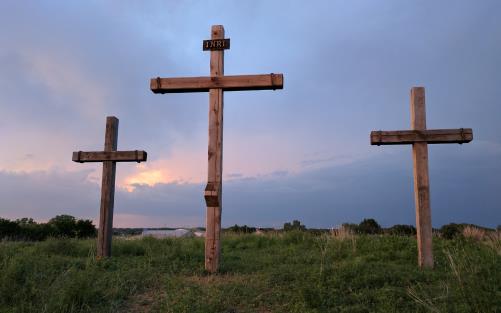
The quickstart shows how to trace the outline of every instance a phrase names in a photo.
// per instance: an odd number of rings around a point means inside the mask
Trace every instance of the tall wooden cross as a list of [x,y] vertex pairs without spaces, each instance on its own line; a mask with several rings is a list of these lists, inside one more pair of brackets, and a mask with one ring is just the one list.
[[224,29],[222,25],[213,25],[211,31],[211,40],[203,40],[203,50],[210,50],[210,76],[204,77],[158,78],[151,79],[150,86],[151,90],[156,93],[209,92],[209,133],[208,156],[208,180],[204,195],[207,207],[206,218],[205,263],[206,270],[210,272],[216,272],[219,265],[222,198],[222,163],[223,141],[223,91],[283,89],[283,74],[249,75],[224,76],[224,50],[229,49],[230,40],[224,38]]
[[460,143],[459,144],[470,142],[473,138],[473,134],[472,129],[468,128],[454,129],[437,129],[427,130],[426,125],[425,100],[425,91],[423,87],[413,87],[411,90],[411,99],[410,103],[411,111],[411,130],[385,131],[372,131],[370,135],[371,145],[390,145],[413,144],[413,159],[414,187],[416,214],[417,241],[418,245],[418,263],[420,267],[433,268],[432,240],[432,230],[430,200],[428,165],[428,144]]
[[98,231],[97,254],[98,258],[111,256],[111,245],[113,225],[113,216],[116,168],[116,162],[142,162],[147,160],[147,152],[138,150],[130,151],[117,151],[118,131],[119,120],[116,117],[110,116],[106,118],[106,126],[104,151],[88,152],[79,151],[73,152],[72,161],[81,163],[88,162],[103,162],[100,211],[100,218]]

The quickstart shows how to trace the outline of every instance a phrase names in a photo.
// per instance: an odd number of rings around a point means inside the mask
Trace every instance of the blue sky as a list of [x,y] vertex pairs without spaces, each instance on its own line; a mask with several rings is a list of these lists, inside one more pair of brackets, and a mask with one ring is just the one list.
[[58,214],[71,214],[81,218],[97,219],[99,206],[100,165],[71,163],[71,151],[103,148],[105,116],[116,115],[120,120],[118,149],[143,149],[149,152],[147,164],[118,164],[114,226],[203,226],[205,214],[203,195],[207,169],[207,126],[208,94],[153,95],[149,89],[150,77],[204,76],[209,74],[209,53],[201,51],[201,40],[209,38],[211,24],[223,24],[232,47],[224,53],[226,75],[284,73],[284,90],[225,92],[223,225],[248,224],[259,226],[280,226],[285,222],[297,218],[311,227],[330,227],[371,217],[386,225],[415,223],[411,150],[409,146],[369,146],[369,131],[410,128],[409,93],[412,86],[425,86],[428,128],[474,128],[474,142],[462,145],[435,145],[429,146],[432,218],[435,227],[450,222],[468,222],[491,226],[501,225],[501,203],[496,196],[501,188],[501,111],[499,89],[501,81],[501,3],[497,1],[373,1],[274,1],[147,1],[28,2],[4,1],[0,3],[0,217],[13,218],[28,216],[44,221]]

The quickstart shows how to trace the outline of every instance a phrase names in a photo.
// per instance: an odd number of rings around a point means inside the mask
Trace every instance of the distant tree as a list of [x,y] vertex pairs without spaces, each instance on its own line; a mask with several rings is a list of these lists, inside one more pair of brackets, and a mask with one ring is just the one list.
[[450,224],[443,225],[440,229],[440,233],[444,239],[453,239],[461,235],[464,227],[464,225],[454,223],[450,223]]
[[401,225],[397,224],[387,229],[387,232],[392,235],[403,236],[411,236],[416,235],[416,229],[414,226],[410,225]]
[[31,218],[23,217],[25,218],[17,219],[15,222],[20,226],[33,225],[37,223]]
[[68,215],[59,215],[49,220],[48,224],[53,227],[54,232],[53,235],[59,237],[76,237],[76,221],[75,217]]
[[85,238],[96,236],[97,231],[91,220],[78,220],[69,215],[60,215],[53,218],[47,223],[37,223],[31,218],[23,218],[12,221],[0,218],[0,239],[6,238],[12,240],[41,241],[50,236],[58,237]]
[[79,238],[86,238],[95,237],[97,233],[97,229],[96,228],[93,224],[91,220],[77,220],[75,224],[75,229],[76,237]]
[[305,225],[301,225],[301,222],[298,220],[294,220],[293,219],[292,224],[288,222],[286,223],[284,223],[284,228],[283,226],[284,231],[288,231],[297,230],[303,231],[307,229],[306,228]]
[[358,233],[365,234],[377,234],[381,233],[381,227],[374,219],[370,218],[371,219],[365,219],[359,224],[357,229]]
[[53,227],[45,223],[37,223],[31,218],[23,218],[16,220],[17,225],[18,223],[19,229],[18,238],[22,240],[37,241],[43,240],[53,233]]
[[14,237],[19,234],[19,225],[15,222],[11,221],[7,219],[0,218],[0,239],[6,238],[10,238]]
[[250,227],[246,225],[240,226],[236,224],[233,226],[228,228],[229,231],[240,233],[252,233],[256,232],[256,228],[254,227]]

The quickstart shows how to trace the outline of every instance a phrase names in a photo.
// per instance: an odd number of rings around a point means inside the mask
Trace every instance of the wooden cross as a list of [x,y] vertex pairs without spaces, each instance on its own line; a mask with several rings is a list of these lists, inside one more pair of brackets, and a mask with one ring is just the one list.
[[467,143],[474,139],[472,129],[468,128],[454,129],[436,129],[430,130],[426,129],[425,96],[425,91],[423,87],[415,87],[411,89],[411,130],[385,131],[372,131],[370,136],[371,140],[371,145],[390,145],[413,144],[413,163],[417,237],[418,249],[418,263],[420,267],[433,268],[432,241],[432,230],[430,200],[428,166],[428,144],[459,143]]
[[222,163],[223,141],[223,91],[256,90],[283,89],[283,74],[224,76],[224,50],[229,48],[230,40],[224,38],[224,29],[222,25],[213,25],[211,31],[211,40],[203,41],[203,50],[210,50],[210,77],[153,78],[150,82],[150,89],[156,93],[209,92],[209,133],[208,156],[208,180],[204,195],[207,207],[206,218],[205,263],[206,270],[210,272],[216,272],[219,265],[222,198]]
[[102,184],[101,189],[100,218],[98,233],[97,254],[98,258],[111,256],[111,245],[113,225],[113,213],[115,185],[116,162],[142,162],[147,160],[147,152],[137,150],[133,151],[117,151],[118,129],[119,121],[116,117],[110,116],[106,120],[106,126],[104,151],[88,152],[79,151],[73,152],[72,161],[81,163],[88,162],[103,162]]

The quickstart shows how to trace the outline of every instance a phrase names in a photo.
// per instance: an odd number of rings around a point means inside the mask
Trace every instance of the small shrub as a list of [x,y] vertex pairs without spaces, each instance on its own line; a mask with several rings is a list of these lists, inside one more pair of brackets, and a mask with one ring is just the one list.
[[233,226],[228,228],[227,230],[232,232],[239,233],[252,233],[256,232],[256,228],[254,227],[250,227],[246,225],[240,226],[236,224]]
[[371,218],[372,219],[365,219],[359,224],[357,229],[358,233],[363,234],[378,234],[382,231],[381,227],[375,220]]
[[452,223],[444,225],[440,228],[440,233],[443,238],[450,240],[462,235],[462,231],[464,227],[463,225]]
[[0,239],[6,238],[10,238],[18,234],[19,232],[19,225],[16,223],[6,219],[0,218]]
[[395,225],[390,228],[387,229],[388,234],[392,235],[401,236],[412,236],[416,235],[416,229],[414,226],[410,225]]

